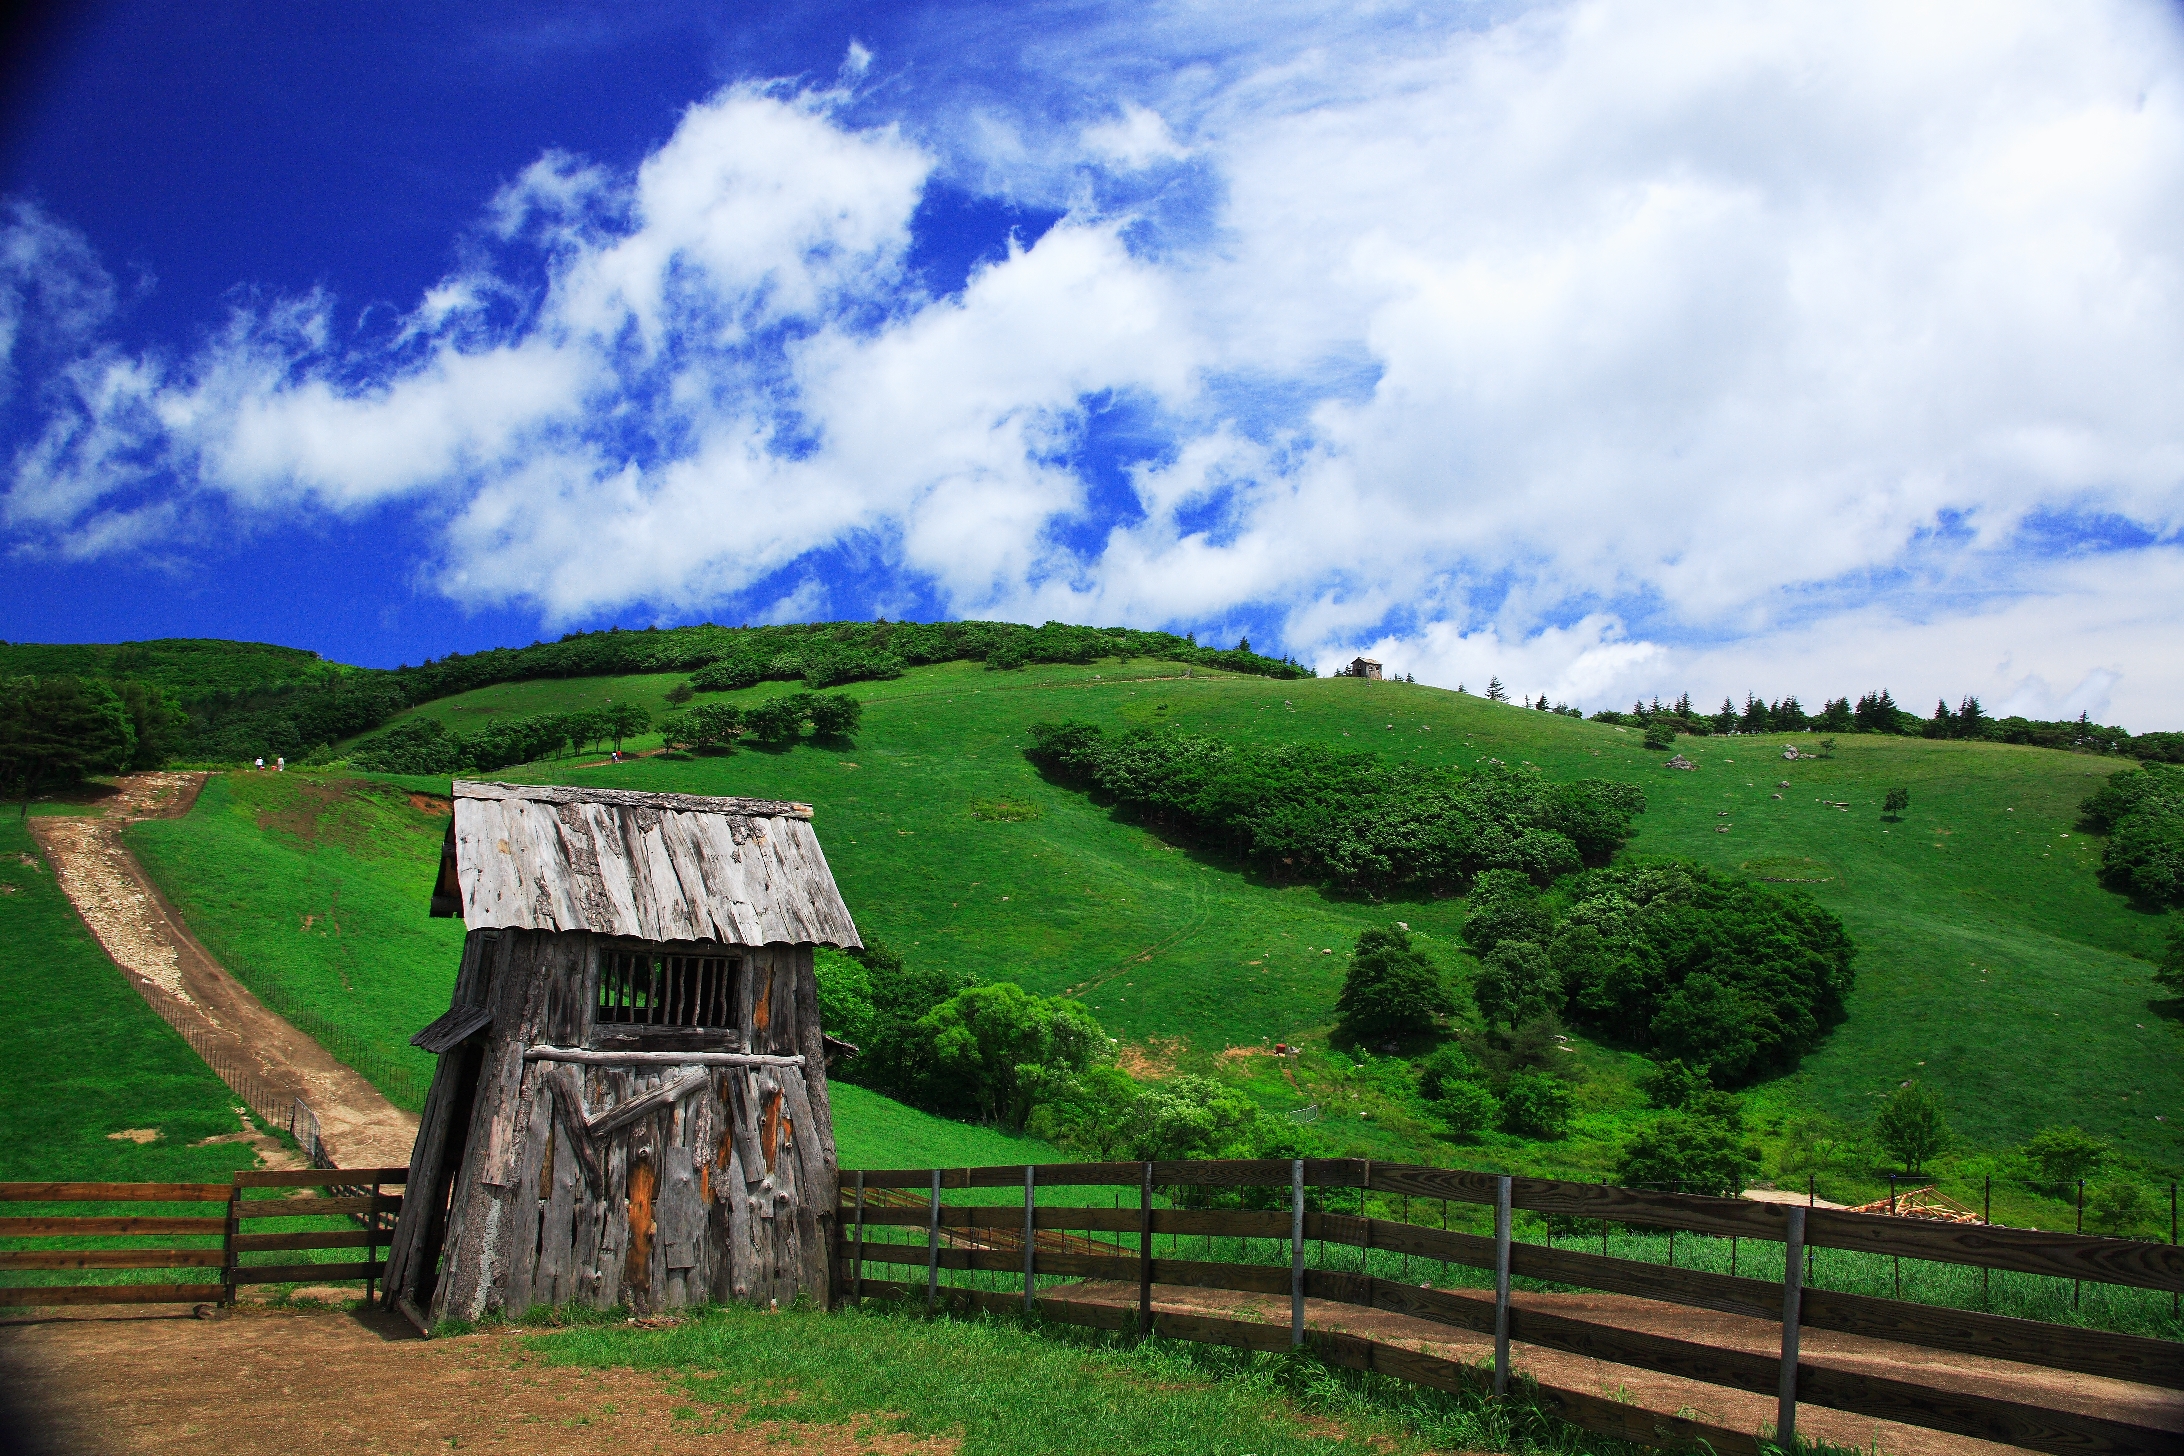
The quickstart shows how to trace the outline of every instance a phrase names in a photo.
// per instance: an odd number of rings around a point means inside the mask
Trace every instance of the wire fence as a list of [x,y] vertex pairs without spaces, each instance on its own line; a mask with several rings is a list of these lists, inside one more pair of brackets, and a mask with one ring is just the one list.
[[259,1120],[290,1135],[314,1167],[329,1168],[335,1166],[323,1145],[318,1117],[301,1096],[270,1081],[236,1055],[223,1039],[207,1029],[191,1005],[150,985],[143,988],[147,1003],[170,1025]]

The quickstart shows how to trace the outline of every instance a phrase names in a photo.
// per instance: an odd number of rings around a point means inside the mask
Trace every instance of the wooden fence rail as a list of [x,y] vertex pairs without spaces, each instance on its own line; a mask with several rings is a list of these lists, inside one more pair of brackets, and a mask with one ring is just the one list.
[[[1800,1329],[1833,1331],[2125,1381],[2163,1391],[2184,1390],[2184,1346],[2170,1341],[1804,1287],[1800,1244],[2156,1289],[2184,1289],[2184,1258],[2174,1246],[1983,1226],[1937,1225],[1890,1217],[1351,1160],[1083,1164],[843,1172],[841,1293],[923,1295],[930,1310],[949,1299],[976,1308],[1037,1308],[1046,1318],[1259,1348],[1308,1347],[1334,1362],[1449,1389],[1507,1389],[1510,1341],[1778,1398],[1775,1439],[1790,1444],[1799,1402],[2068,1456],[2184,1450],[2184,1430],[1836,1368],[1800,1355]],[[1509,1208],[1647,1227],[1731,1235],[1784,1245],[1783,1279],[1752,1279],[1512,1241]],[[1781,1358],[1511,1304],[1510,1275],[1773,1321],[1782,1326]],[[1305,1328],[1306,1298],[1370,1308],[1496,1337],[1493,1375],[1387,1344]],[[1539,1389],[1545,1404],[1585,1429],[1651,1444],[1708,1445],[1721,1454],[1759,1451],[1758,1439],[1566,1390]],[[1306,1208],[1308,1186],[1497,1204],[1496,1237]],[[1312,1240],[1495,1271],[1494,1291],[1438,1290],[1358,1272],[1305,1268],[1303,1246]],[[1290,1327],[1156,1311],[1154,1284],[1291,1296]],[[1287,1241],[1288,1266],[1155,1257],[1152,1243],[1159,1233]],[[1281,1188],[1291,1207],[1277,1211],[1154,1208],[1154,1188]],[[1137,1207],[1066,1207],[1036,1202],[1041,1188],[1138,1186]],[[1076,1230],[1132,1237],[1095,1253],[1021,1248],[1022,1230]],[[1078,1298],[1035,1283],[1040,1275],[1137,1284],[1137,1307]],[[1021,1274],[1022,1295],[941,1288],[941,1269]],[[943,1189],[1022,1188],[1023,1206],[945,1206]],[[865,1278],[864,1264],[923,1269],[919,1283]],[[924,1229],[923,1243],[871,1241],[868,1229]],[[1018,1229],[1018,1248],[984,1248],[976,1231]]]
[[[0,1204],[224,1205],[219,1213],[202,1215],[49,1213],[0,1217],[0,1240],[39,1240],[48,1247],[0,1249],[0,1273],[23,1271],[204,1270],[215,1274],[218,1282],[118,1283],[92,1281],[0,1286],[0,1307],[35,1307],[105,1303],[233,1304],[241,1285],[290,1282],[333,1283],[363,1281],[367,1296],[383,1269],[380,1252],[387,1245],[402,1198],[383,1190],[405,1182],[406,1168],[313,1170],[239,1171],[225,1183],[127,1183],[37,1182],[0,1183]],[[244,1256],[359,1248],[364,1257],[350,1262],[263,1263]],[[267,1220],[342,1219],[343,1228],[261,1233],[247,1231]],[[52,1247],[51,1243],[135,1238],[192,1239],[211,1242],[113,1247]],[[249,1197],[251,1191],[272,1189],[319,1190],[327,1197]]]

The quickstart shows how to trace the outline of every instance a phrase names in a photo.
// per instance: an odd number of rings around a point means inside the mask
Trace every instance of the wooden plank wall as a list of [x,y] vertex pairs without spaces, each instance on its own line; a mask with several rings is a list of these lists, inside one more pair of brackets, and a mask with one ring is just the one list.
[[[833,1232],[836,1166],[810,947],[740,949],[738,1029],[744,1050],[805,1063],[697,1068],[681,1065],[586,1066],[524,1058],[535,1046],[580,1046],[587,1031],[589,936],[504,930],[471,934],[491,947],[465,959],[478,973],[458,990],[494,1011],[459,1172],[449,1197],[445,1251],[428,1318],[474,1320],[491,1310],[518,1313],[539,1304],[625,1305],[640,1312],[724,1299],[788,1303],[801,1291],[824,1298]],[[416,1159],[423,1168],[453,1134],[434,1125],[428,1110]],[[414,1254],[405,1242],[389,1287],[415,1288]],[[425,1217],[404,1228],[405,1241],[425,1238]],[[434,1096],[457,1060],[444,1056]]]

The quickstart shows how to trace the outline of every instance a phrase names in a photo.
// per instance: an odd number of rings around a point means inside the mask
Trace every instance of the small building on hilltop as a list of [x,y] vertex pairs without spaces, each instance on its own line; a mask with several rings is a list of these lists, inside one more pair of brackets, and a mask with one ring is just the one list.
[[463,918],[467,931],[450,1010],[412,1040],[438,1058],[385,1271],[386,1300],[421,1325],[546,1304],[628,1305],[640,1312],[708,1300],[825,1299],[838,1176],[813,963],[815,945],[861,945],[814,833],[809,806],[774,801],[459,781],[430,913]]
[[1365,657],[1355,657],[1342,674],[1356,678],[1365,678],[1379,680],[1383,678],[1383,666],[1379,661]]

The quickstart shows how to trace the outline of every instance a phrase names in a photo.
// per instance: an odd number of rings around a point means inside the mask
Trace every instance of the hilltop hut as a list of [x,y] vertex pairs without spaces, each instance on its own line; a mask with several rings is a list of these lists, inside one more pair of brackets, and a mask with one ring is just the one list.
[[809,806],[773,801],[457,781],[431,914],[462,917],[467,931],[450,1010],[412,1039],[438,1057],[385,1274],[386,1300],[419,1324],[565,1302],[650,1310],[707,1300],[788,1301],[800,1292],[825,1300],[837,1175],[812,948],[861,944],[814,834]]
[[1342,674],[1356,678],[1379,680],[1383,679],[1383,666],[1379,661],[1362,656],[1355,657]]

